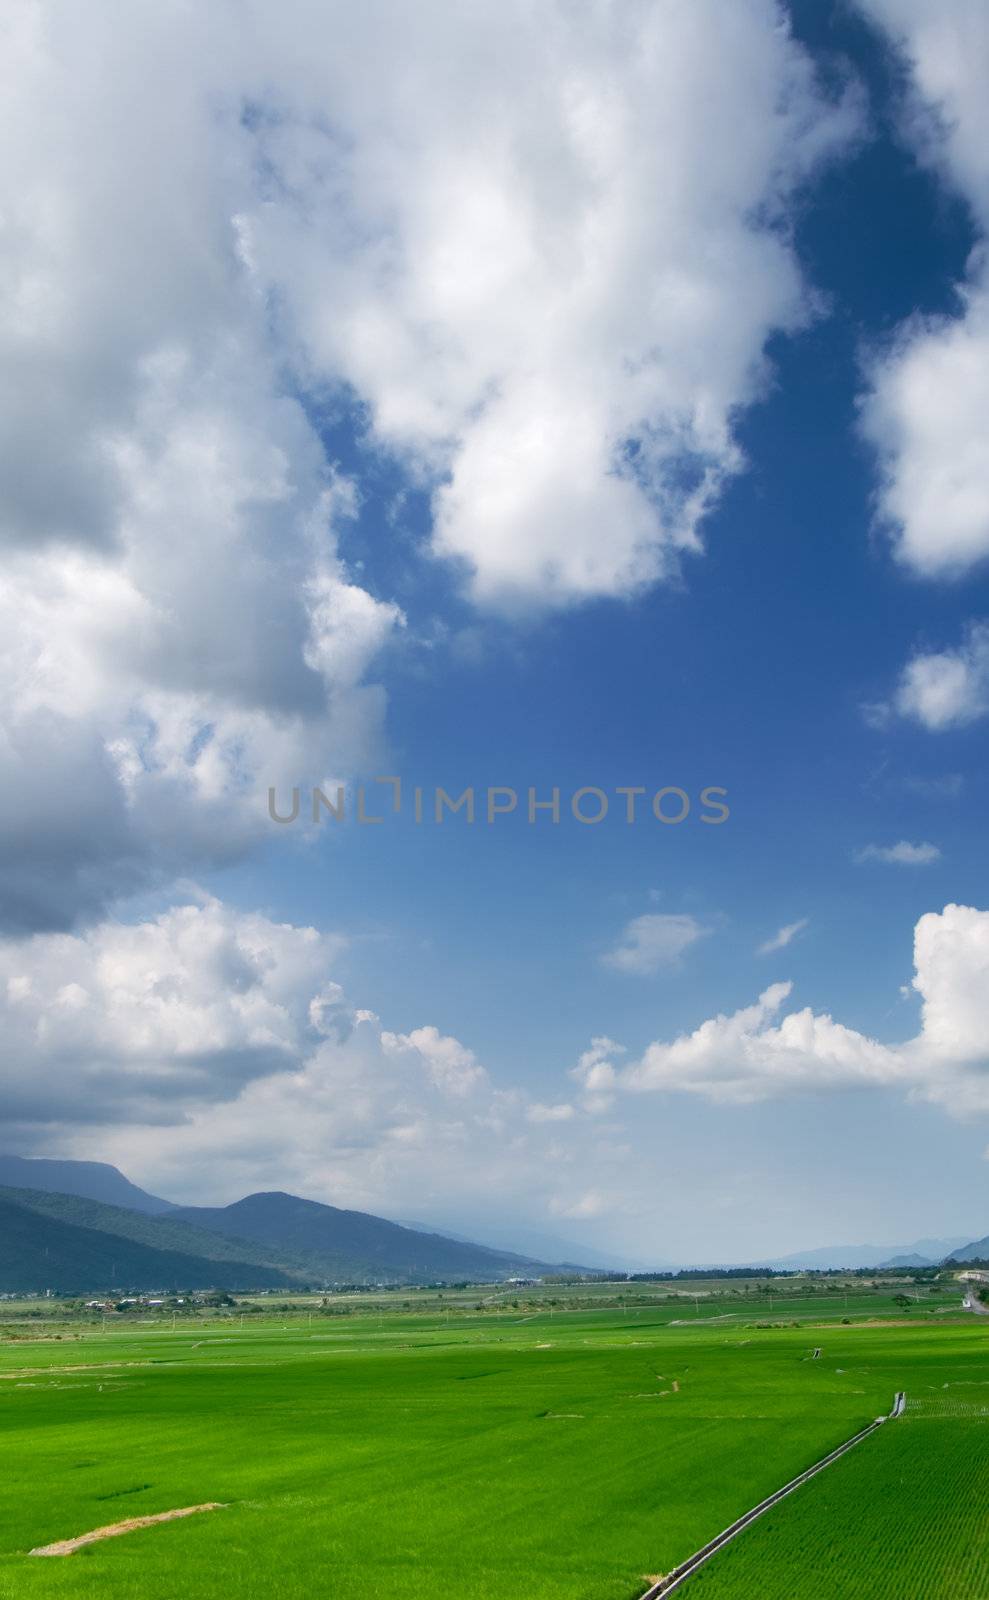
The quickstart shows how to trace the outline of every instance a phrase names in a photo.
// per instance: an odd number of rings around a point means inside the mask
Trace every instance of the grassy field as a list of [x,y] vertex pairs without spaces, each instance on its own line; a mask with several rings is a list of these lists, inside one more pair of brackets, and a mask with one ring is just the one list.
[[784,1600],[860,1600],[864,1594],[876,1600],[984,1600],[989,1591],[989,1365],[980,1360],[977,1377],[959,1347],[943,1350],[946,1361],[919,1386],[902,1420],[871,1437],[837,1465],[773,1509],[690,1581],[689,1592],[700,1600]]
[[[181,1595],[191,1600],[293,1600],[316,1593],[351,1600],[433,1600],[447,1593],[482,1600],[633,1600],[649,1576],[667,1570],[745,1509],[890,1405],[895,1389],[906,1389],[914,1408],[754,1527],[690,1584],[690,1593],[740,1597],[756,1593],[796,1600],[842,1595],[981,1596],[989,1595],[978,1510],[964,1507],[989,1470],[981,1397],[989,1405],[988,1326],[959,1314],[957,1295],[901,1313],[889,1295],[850,1286],[837,1301],[794,1294],[773,1309],[717,1295],[620,1307],[576,1291],[534,1310],[504,1294],[411,1298],[408,1311],[363,1302],[342,1317],[302,1313],[90,1328],[7,1326],[20,1337],[0,1343],[0,1426],[5,1471],[0,1480],[0,1596],[5,1600]],[[937,1546],[937,1578],[890,1588],[820,1586],[845,1540],[874,1561],[894,1539],[914,1538],[918,1514],[933,1519],[943,1501],[950,1531]],[[27,1549],[121,1519],[209,1501],[225,1502],[223,1510],[129,1534],[60,1559],[28,1558]]]

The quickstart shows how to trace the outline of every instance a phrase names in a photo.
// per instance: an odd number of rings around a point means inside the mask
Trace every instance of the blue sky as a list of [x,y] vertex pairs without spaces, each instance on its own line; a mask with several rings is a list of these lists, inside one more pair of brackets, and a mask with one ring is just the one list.
[[[48,418],[68,441],[55,493],[23,495],[36,524],[14,559],[30,593],[61,598],[24,645],[41,691],[13,707],[26,767],[77,787],[78,829],[33,808],[22,776],[10,838],[8,992],[77,1018],[61,1040],[24,1023],[8,1116],[25,1152],[105,1155],[176,1198],[211,1200],[274,1185],[507,1240],[523,1225],[640,1259],[732,1259],[828,1243],[985,1233],[989,1038],[985,731],[989,685],[989,473],[979,458],[989,172],[972,74],[987,22],[964,5],[795,5],[785,13],[753,0],[731,14],[701,5],[689,25],[662,6],[586,19],[563,7],[528,49],[524,16],[507,7],[501,65],[480,68],[468,20],[453,31],[450,75],[436,64],[442,7],[428,9],[407,75],[396,38],[379,77],[369,77],[388,7],[354,30],[350,71],[390,127],[419,112],[428,126],[401,158],[331,67],[302,65],[310,19],[291,9],[274,43],[257,17],[224,82],[154,87],[147,129],[174,132],[184,98],[215,108],[183,133],[176,167],[210,174],[187,195],[156,169],[144,175],[168,244],[149,310],[105,325],[100,359],[68,341],[66,392],[94,393],[118,482],[90,482],[92,416]],[[333,777],[353,787],[381,772],[401,775],[407,806],[378,827],[268,823],[262,794]],[[445,788],[562,790],[563,818],[413,824],[408,794]],[[588,828],[566,816],[568,796],[583,786],[682,786],[695,808],[679,827],[620,815]],[[94,215],[105,227],[127,182],[112,133],[128,102],[93,131]],[[719,1025],[778,982],[794,988],[738,1033]],[[477,132],[460,94],[474,72],[500,138]],[[696,818],[705,785],[727,789],[730,819],[712,828]],[[57,28],[31,65],[50,84],[68,47]],[[237,235],[201,272],[188,240]],[[521,64],[547,50],[548,112]],[[563,138],[564,107],[579,83],[591,109]],[[149,25],[128,68],[137,87],[155,52]],[[313,995],[333,983],[333,1027],[313,1023]],[[67,1060],[87,1062],[79,1092],[58,1098]],[[70,186],[72,161],[52,148],[45,178]],[[665,80],[659,50],[688,83],[683,105]],[[79,749],[51,735],[51,717],[70,718]],[[215,105],[266,107],[225,124]],[[234,311],[210,312],[225,272]],[[36,1105],[23,1084],[39,1074],[52,1088]],[[315,958],[286,926],[322,936]],[[437,178],[462,140],[465,168]],[[603,1069],[580,1058],[604,1037]],[[80,324],[93,307],[73,280]]]
[[[236,896],[281,915],[355,933],[351,983],[373,1008],[411,1029],[425,1009],[499,1071],[552,1098],[591,1034],[606,1032],[635,1050],[747,1002],[769,979],[792,978],[800,1000],[891,1043],[914,1032],[917,1003],[898,992],[911,975],[913,925],[923,912],[953,900],[982,903],[989,870],[983,737],[977,729],[933,737],[915,728],[870,729],[860,706],[885,694],[904,660],[921,646],[943,647],[989,607],[986,575],[932,588],[900,570],[874,527],[875,462],[855,430],[864,354],[910,314],[951,312],[976,231],[963,203],[923,170],[898,133],[894,75],[885,53],[858,23],[817,27],[808,7],[798,31],[823,50],[847,52],[870,86],[870,130],[860,149],[808,186],[793,222],[801,264],[826,304],[814,326],[773,343],[770,388],[738,428],[749,464],[706,523],[704,557],[687,563],[680,582],[630,601],[602,601],[551,619],[493,619],[479,626],[475,660],[421,639],[402,642],[387,676],[393,770],[428,792],[505,784],[564,794],[561,827],[516,816],[489,827],[390,820],[380,830],[324,824],[319,845],[295,853],[282,839],[238,874]],[[924,1228],[919,1209],[908,1223],[884,1196],[909,1161],[931,1175],[923,1204],[938,1206],[935,1231],[966,1230],[984,1191],[983,1130],[894,1110],[895,1097],[848,1095],[753,1113],[665,1104],[656,1124],[660,1142],[685,1140],[693,1160],[713,1142],[755,1157],[780,1142],[798,1149],[797,1162],[783,1161],[787,1192],[820,1140],[822,1118],[832,1144],[817,1179],[846,1178],[878,1209],[870,1226],[885,1237]],[[347,544],[376,589],[427,616],[429,631],[476,627],[445,572],[427,568],[388,538],[389,504],[403,480],[362,449],[359,416],[327,433],[329,451],[359,477],[367,502]],[[566,797],[583,784],[682,785],[695,798],[706,782],[726,786],[733,816],[723,829],[624,822],[619,796],[606,823],[591,830],[566,817]],[[599,960],[634,915],[685,912],[713,930],[679,965],[643,979],[610,970]],[[943,859],[915,869],[854,860],[866,845],[935,840]],[[779,927],[806,918],[809,925],[785,952],[755,954]],[[946,1205],[943,1170],[962,1156],[973,1171]],[[880,1157],[893,1115],[899,1127],[891,1161]],[[884,1168],[878,1187],[857,1165]]]

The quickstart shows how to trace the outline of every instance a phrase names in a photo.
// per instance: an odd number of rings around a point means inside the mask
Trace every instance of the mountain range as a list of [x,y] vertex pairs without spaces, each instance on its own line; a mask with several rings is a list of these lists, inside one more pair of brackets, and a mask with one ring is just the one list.
[[962,1262],[984,1261],[989,1260],[989,1235],[980,1239],[951,1250],[951,1259]]
[[[224,1207],[180,1206],[140,1189],[114,1167],[104,1163],[0,1156],[0,1292],[121,1293],[127,1290],[264,1289],[358,1285],[494,1282],[561,1271],[600,1271],[607,1262],[595,1251],[580,1265],[493,1247],[416,1223],[408,1225],[280,1192],[255,1193]],[[783,1270],[928,1266],[946,1259],[962,1261],[989,1259],[989,1237],[967,1243],[958,1238],[925,1239],[898,1246],[857,1245],[824,1247],[754,1264]],[[559,1245],[564,1242],[529,1233],[526,1242]]]
[[936,1265],[964,1243],[960,1235],[938,1239],[928,1238],[901,1244],[834,1245],[821,1247],[776,1258],[759,1261],[755,1265],[797,1270],[808,1269],[816,1270],[870,1268],[886,1266]]
[[[407,1228],[384,1219],[278,1192],[254,1194],[225,1207],[179,1207],[141,1191],[114,1168],[98,1163],[52,1162],[6,1157],[0,1159],[0,1234],[0,1292],[121,1292],[125,1289],[263,1288],[387,1283],[490,1282],[551,1272],[553,1266],[528,1256]],[[106,1195],[126,1196],[127,1204],[107,1202]]]
[[149,1194],[128,1180],[116,1167],[103,1162],[22,1157],[0,1154],[0,1186],[63,1192],[150,1214],[161,1214],[173,1209],[170,1202]]

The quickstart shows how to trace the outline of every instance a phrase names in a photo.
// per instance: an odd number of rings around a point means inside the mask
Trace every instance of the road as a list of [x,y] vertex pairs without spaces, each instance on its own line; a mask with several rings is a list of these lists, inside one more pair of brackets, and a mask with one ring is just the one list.
[[640,1600],[659,1600],[680,1588],[696,1570],[760,1516],[785,1497],[833,1463],[889,1420],[896,1419],[903,1414],[906,1399],[905,1392],[896,1392],[892,1409],[887,1416],[878,1418],[735,1521],[698,1551],[658,1581],[642,1596]]
[[983,1303],[973,1291],[967,1291],[963,1303],[963,1308],[970,1310],[976,1314],[985,1316],[989,1315],[989,1306]]

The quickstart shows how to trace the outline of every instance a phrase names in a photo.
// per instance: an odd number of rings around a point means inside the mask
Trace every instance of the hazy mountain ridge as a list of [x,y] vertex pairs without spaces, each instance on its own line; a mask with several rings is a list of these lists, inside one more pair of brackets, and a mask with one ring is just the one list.
[[373,1281],[429,1282],[444,1279],[490,1280],[551,1270],[548,1265],[532,1258],[415,1230],[370,1214],[330,1206],[276,1191],[251,1195],[224,1208],[181,1207],[169,1215],[233,1237],[249,1239],[321,1263],[329,1276],[340,1276],[357,1259]]
[[[0,1185],[3,1214],[0,1230],[0,1291],[13,1292],[52,1289],[60,1292],[107,1291],[112,1289],[316,1287],[334,1283],[425,1283],[441,1281],[495,1281],[512,1276],[533,1276],[552,1269],[530,1257],[406,1228],[370,1214],[344,1210],[280,1192],[250,1195],[226,1207],[177,1207],[134,1186],[116,1168],[102,1164],[0,1157],[0,1172],[31,1177],[33,1184]],[[91,1195],[93,1190],[137,1196],[141,1204],[122,1206]],[[75,1187],[54,1189],[55,1181]]]
[[989,1235],[982,1238],[955,1248],[950,1253],[949,1259],[961,1262],[989,1260]]
[[[602,1270],[596,1263],[549,1263],[524,1253],[501,1249],[419,1224],[404,1224],[277,1191],[251,1194],[225,1207],[178,1206],[144,1191],[107,1163],[0,1156],[0,1195],[4,1209],[0,1240],[0,1290],[13,1291],[49,1288],[67,1291],[121,1287],[253,1288],[350,1283],[490,1282],[557,1271]],[[989,1236],[965,1245],[959,1238],[918,1240],[906,1245],[828,1246],[745,1264],[787,1270],[921,1267],[943,1260],[989,1259]],[[107,1194],[128,1196],[129,1204],[104,1199]]]
[[0,1186],[0,1198],[68,1225],[86,1228],[162,1251],[172,1251],[206,1261],[269,1269],[274,1283],[290,1284],[292,1275],[277,1254],[252,1241],[229,1238],[186,1222],[174,1220],[172,1212],[156,1215],[134,1211],[71,1194]]
[[906,1243],[825,1246],[784,1256],[761,1259],[751,1264],[758,1266],[771,1266],[778,1269],[796,1269],[827,1270],[833,1268],[876,1268],[895,1259],[897,1265],[902,1264],[897,1257],[925,1257],[930,1265],[947,1258],[959,1241],[957,1236],[940,1239],[927,1238]]
[[[608,1253],[582,1243],[577,1244],[562,1237],[524,1226],[497,1228],[471,1224],[472,1236],[466,1235],[446,1226],[403,1217],[388,1219],[402,1227],[418,1233],[430,1234],[462,1244],[477,1246],[513,1256],[521,1249],[526,1259],[557,1263],[572,1270],[589,1271],[638,1271],[669,1265],[662,1262],[645,1263],[625,1257],[619,1252]],[[507,1245],[504,1238],[510,1234],[514,1238],[514,1246]]]
[[152,1215],[165,1213],[172,1209],[170,1202],[150,1194],[132,1183],[115,1166],[100,1162],[12,1156],[0,1154],[0,1186],[70,1194]]
[[6,1293],[53,1291],[72,1294],[91,1292],[118,1293],[138,1289],[223,1289],[289,1286],[288,1276],[272,1268],[231,1261],[212,1261],[179,1251],[159,1249],[123,1236],[71,1223],[14,1201],[0,1195],[0,1290]]

